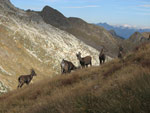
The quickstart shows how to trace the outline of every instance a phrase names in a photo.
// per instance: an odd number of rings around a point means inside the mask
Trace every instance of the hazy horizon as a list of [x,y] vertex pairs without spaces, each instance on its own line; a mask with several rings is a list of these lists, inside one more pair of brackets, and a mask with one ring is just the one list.
[[75,0],[77,1],[71,0],[9,0],[17,7],[25,10],[28,9],[39,11],[45,6],[48,5],[53,8],[56,9],[62,13],[67,17],[77,17],[82,19],[90,23],[103,23],[105,22],[111,25],[128,25],[136,27],[139,27],[144,28],[142,27],[150,28],[150,20],[149,22],[150,16],[150,1],[148,0],[125,0],[127,1],[121,0],[91,0]]

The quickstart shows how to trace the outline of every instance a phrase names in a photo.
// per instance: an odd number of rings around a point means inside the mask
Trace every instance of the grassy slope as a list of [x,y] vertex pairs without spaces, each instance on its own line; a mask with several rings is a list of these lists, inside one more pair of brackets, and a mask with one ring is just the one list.
[[28,86],[21,89],[10,92],[1,96],[0,97],[0,113],[149,113],[150,111],[150,44],[144,45],[134,52],[129,54],[125,57],[124,61],[114,60],[100,67],[96,67],[88,68],[74,72],[69,75],[62,75],[49,79],[49,78],[37,83]]
[[[18,76],[20,76],[22,74],[26,74],[30,73],[30,69],[33,68],[35,69],[36,73],[38,73],[39,76],[36,78],[41,79],[51,73],[53,74],[54,73],[51,68],[50,70],[49,67],[43,63],[42,63],[29,54],[26,50],[24,46],[25,42],[29,47],[31,46],[24,41],[26,40],[23,40],[23,37],[24,36],[20,35],[17,36],[17,34],[13,36],[13,31],[12,31],[3,25],[0,25],[0,67],[4,69],[5,70],[0,69],[0,75],[1,79],[6,86],[9,86],[10,89],[16,89],[16,88],[18,84],[18,80],[17,82]],[[16,40],[12,37],[20,37],[21,40]],[[34,82],[34,79],[33,80]]]

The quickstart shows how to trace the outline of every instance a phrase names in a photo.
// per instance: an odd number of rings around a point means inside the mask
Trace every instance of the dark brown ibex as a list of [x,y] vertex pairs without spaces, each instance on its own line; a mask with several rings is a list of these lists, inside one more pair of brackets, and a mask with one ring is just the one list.
[[123,58],[123,50],[124,50],[122,46],[119,47],[118,58],[121,59]]
[[105,63],[105,57],[106,59],[104,52],[103,51],[105,50],[101,49],[101,51],[99,55],[99,57],[100,65],[104,63]]
[[150,34],[148,39],[149,41],[150,39]]
[[79,52],[80,53],[76,54],[77,57],[80,62],[80,63],[83,69],[86,65],[87,68],[89,64],[90,65],[92,66],[92,57],[90,56],[88,56],[81,58],[81,53]]
[[118,54],[118,58],[121,59],[123,58],[122,51],[119,51]]
[[31,70],[31,74],[29,75],[22,75],[18,78],[18,82],[19,82],[18,88],[21,88],[24,84],[25,83],[28,85],[31,81],[34,75],[35,77],[36,75],[36,74],[34,70],[32,68]]
[[71,71],[72,70],[76,70],[77,69],[75,65],[71,62],[63,59],[61,63],[61,72],[62,74],[66,73],[70,73]]

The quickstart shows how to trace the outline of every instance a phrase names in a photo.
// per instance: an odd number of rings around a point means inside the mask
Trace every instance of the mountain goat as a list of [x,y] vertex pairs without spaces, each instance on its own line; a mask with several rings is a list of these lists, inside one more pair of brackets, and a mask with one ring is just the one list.
[[19,82],[18,88],[21,88],[24,84],[25,83],[28,85],[31,81],[34,75],[35,77],[36,75],[36,74],[34,70],[32,68],[31,70],[31,74],[27,75],[22,75],[18,78],[18,82]]
[[92,57],[90,56],[88,56],[81,58],[81,53],[80,52],[76,54],[77,58],[79,61],[83,69],[86,65],[87,68],[89,64],[90,65],[92,66]]

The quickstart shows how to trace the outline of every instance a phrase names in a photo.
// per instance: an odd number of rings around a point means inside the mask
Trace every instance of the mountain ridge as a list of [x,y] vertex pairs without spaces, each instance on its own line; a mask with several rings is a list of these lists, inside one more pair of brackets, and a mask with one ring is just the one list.
[[99,23],[95,25],[101,26],[108,30],[114,30],[117,34],[118,35],[127,39],[128,38],[134,33],[137,32],[143,33],[141,32],[146,32],[150,31],[150,29],[138,28],[131,27],[125,26],[123,26],[119,25],[121,26],[110,25],[106,23]]
[[[113,56],[113,57],[117,55],[118,43],[117,41],[108,31],[101,27],[91,24],[90,24],[79,18],[73,17],[66,18],[68,17],[66,17],[61,13],[55,9],[54,9],[49,6],[45,6],[42,11],[38,12],[38,13],[43,19],[48,24],[54,25],[54,26],[59,28],[60,29],[64,30],[72,34],[78,38],[78,39],[83,41],[85,43],[93,47],[99,51],[103,48],[105,48],[106,52],[109,56]],[[47,9],[47,11],[44,10]]]

